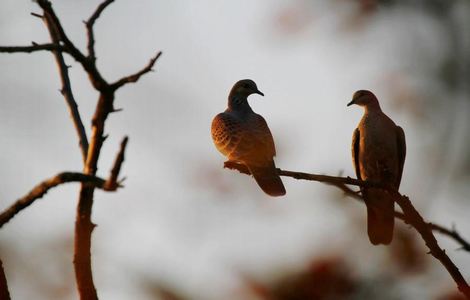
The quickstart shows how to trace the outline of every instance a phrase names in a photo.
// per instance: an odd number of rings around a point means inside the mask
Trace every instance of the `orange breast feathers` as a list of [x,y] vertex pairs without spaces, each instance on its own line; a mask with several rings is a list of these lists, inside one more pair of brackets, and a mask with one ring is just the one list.
[[273,138],[269,129],[264,119],[259,115],[255,114],[248,119],[243,121],[227,112],[217,114],[212,123],[211,130],[214,143],[217,149],[230,160],[235,161],[243,162],[247,160],[256,163],[262,164],[267,161],[271,161],[275,153],[275,148]]

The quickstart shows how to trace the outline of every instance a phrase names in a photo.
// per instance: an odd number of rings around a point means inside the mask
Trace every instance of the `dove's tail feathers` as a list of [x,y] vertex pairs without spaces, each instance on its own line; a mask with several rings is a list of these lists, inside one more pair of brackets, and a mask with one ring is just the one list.
[[267,166],[253,166],[247,165],[251,173],[262,190],[266,193],[271,196],[282,196],[286,194],[286,190],[280,177],[277,173],[277,171],[273,161]]
[[369,189],[363,192],[367,210],[367,225],[368,235],[371,243],[375,245],[382,244],[387,245],[391,243],[393,235],[394,221],[394,200],[389,194],[381,190],[373,189]]

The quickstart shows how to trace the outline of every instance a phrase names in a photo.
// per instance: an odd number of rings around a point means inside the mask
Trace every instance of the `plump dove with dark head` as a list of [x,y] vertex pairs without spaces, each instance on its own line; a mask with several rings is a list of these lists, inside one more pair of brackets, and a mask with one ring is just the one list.
[[264,96],[258,89],[254,81],[246,79],[239,81],[235,84],[230,92],[228,99],[228,108],[223,112],[218,114],[212,121],[211,132],[214,143],[217,149],[231,161],[245,165],[250,171],[258,184],[264,192],[272,196],[280,196],[285,195],[286,191],[280,177],[277,172],[273,158],[276,154],[275,147],[272,135],[263,117],[253,111],[248,103],[247,98],[252,94],[258,94]]

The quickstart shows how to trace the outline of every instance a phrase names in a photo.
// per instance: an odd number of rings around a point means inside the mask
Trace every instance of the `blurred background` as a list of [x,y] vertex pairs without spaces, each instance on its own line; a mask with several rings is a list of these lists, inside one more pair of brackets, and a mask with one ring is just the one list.
[[[225,109],[229,89],[239,79],[252,78],[266,97],[250,96],[251,107],[266,118],[277,145],[276,165],[282,169],[334,175],[354,176],[350,148],[352,133],[363,113],[359,107],[345,107],[356,89],[374,90],[385,113],[405,129],[408,151],[401,188],[427,220],[450,228],[453,224],[465,238],[470,239],[469,197],[470,187],[470,6],[469,0],[353,0],[129,1],[120,0],[110,6],[95,25],[98,65],[109,82],[142,68],[158,49],[164,51],[153,72],[118,92],[115,106],[125,110],[111,115],[105,131],[110,135],[103,148],[98,174],[106,178],[122,137],[129,134],[130,141],[122,174],[126,176],[125,188],[115,193],[96,192],[92,219],[97,225],[92,242],[94,280],[101,299],[435,299],[459,299],[455,284],[442,266],[430,256],[416,232],[398,220],[391,246],[372,246],[367,239],[365,206],[330,186],[283,177],[288,194],[281,198],[268,198],[249,176],[222,169],[224,158],[214,148],[210,135],[211,118]],[[62,171],[81,171],[79,144],[60,90],[60,81],[52,54],[45,52],[30,54],[0,54],[0,139],[2,147],[0,158],[0,210],[5,209],[40,181]],[[75,210],[79,185],[69,184],[54,189],[3,227],[0,232],[0,256],[3,261],[12,299],[77,299],[72,260]],[[33,1],[3,0],[0,12],[0,42],[1,46],[48,42],[48,33],[41,21],[29,14],[41,12]],[[71,39],[83,50],[86,40],[83,22],[101,1],[53,1],[53,5]],[[87,130],[98,98],[81,67],[68,56],[73,90]],[[445,236],[435,235],[466,278],[470,280],[470,255]]]

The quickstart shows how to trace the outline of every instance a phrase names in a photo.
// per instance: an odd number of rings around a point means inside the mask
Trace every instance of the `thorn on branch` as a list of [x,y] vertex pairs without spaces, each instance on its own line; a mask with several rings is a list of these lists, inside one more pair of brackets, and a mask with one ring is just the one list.
[[111,113],[115,113],[123,111],[123,108],[114,109],[114,108],[109,112]]
[[39,14],[37,13],[31,12],[30,14],[35,17],[42,19],[44,18],[44,15]]
[[125,176],[123,177],[119,180],[118,179],[118,184],[122,186],[124,185],[122,185],[127,179],[127,177]]

